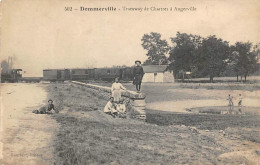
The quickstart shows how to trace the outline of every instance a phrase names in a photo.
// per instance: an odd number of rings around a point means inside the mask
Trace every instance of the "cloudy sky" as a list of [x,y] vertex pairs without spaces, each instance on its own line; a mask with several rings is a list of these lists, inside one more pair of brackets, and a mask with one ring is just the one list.
[[[146,59],[146,52],[141,45],[141,39],[144,34],[152,32],[157,32],[162,34],[162,38],[169,40],[170,37],[175,37],[177,31],[188,33],[197,34],[205,37],[209,35],[214,35],[228,41],[233,44],[237,41],[250,41],[254,43],[260,42],[260,0],[219,0],[199,0],[187,1],[179,0],[153,1],[145,0],[141,2],[136,0],[130,0],[118,1],[114,0],[102,1],[75,0],[71,1],[67,0],[2,0],[1,5],[2,9],[1,28],[1,40],[0,55],[2,60],[12,55],[15,59],[15,67],[21,68],[27,72],[23,76],[42,76],[42,70],[48,68],[65,68],[98,67],[117,65],[132,65],[136,59],[143,61]],[[117,8],[117,11],[108,11],[98,12],[80,11],[80,7],[90,8],[93,7],[112,7]],[[122,7],[133,8],[168,8],[168,11],[124,11]],[[169,11],[170,7],[185,8],[195,7],[197,11],[187,11],[183,12],[173,11]],[[65,11],[64,7],[72,7],[72,11]]]

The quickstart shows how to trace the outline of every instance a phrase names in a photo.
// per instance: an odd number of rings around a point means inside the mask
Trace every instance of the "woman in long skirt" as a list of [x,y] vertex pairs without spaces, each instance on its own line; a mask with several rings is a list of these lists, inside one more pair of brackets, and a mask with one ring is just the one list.
[[111,89],[113,99],[114,97],[114,102],[118,103],[121,97],[121,88],[122,90],[126,90],[126,89],[120,82],[119,84],[119,79],[117,76],[115,79],[115,82],[113,83]]

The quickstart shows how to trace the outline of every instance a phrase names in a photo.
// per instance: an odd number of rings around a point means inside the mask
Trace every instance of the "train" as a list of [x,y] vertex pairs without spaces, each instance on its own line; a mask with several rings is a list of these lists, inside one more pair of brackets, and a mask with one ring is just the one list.
[[48,81],[53,81],[51,82],[58,81],[74,80],[79,81],[91,81],[89,80],[98,81],[107,81],[109,82],[114,81],[115,77],[120,77],[118,78],[122,81],[129,81],[133,79],[133,67],[113,67],[109,68],[105,67],[107,68],[84,68],[64,69],[44,69],[43,72],[43,80]]
[[9,69],[5,71],[2,70],[1,75],[1,81],[2,83],[7,82],[13,83],[17,82],[22,78],[22,74],[21,73],[22,69]]

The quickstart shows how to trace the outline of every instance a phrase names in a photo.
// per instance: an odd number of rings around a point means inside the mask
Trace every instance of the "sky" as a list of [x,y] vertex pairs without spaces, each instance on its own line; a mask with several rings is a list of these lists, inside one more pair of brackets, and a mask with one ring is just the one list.
[[[13,56],[15,60],[15,68],[21,68],[25,71],[24,76],[42,76],[42,69],[59,68],[75,68],[100,67],[118,65],[125,65],[129,66],[133,65],[135,60],[145,61],[147,57],[146,52],[141,45],[142,36],[151,32],[157,32],[162,35],[162,39],[166,39],[170,44],[170,38],[176,36],[176,32],[188,33],[200,35],[204,37],[211,35],[215,35],[233,44],[238,41],[260,43],[260,0],[192,0],[194,1],[168,0],[163,1],[155,0],[145,0],[141,1],[133,0],[126,0],[122,1],[114,0],[103,0],[99,1],[89,0],[21,0],[17,1],[13,0],[1,0],[1,35],[0,56],[1,60],[5,59],[9,56]],[[150,10],[154,7],[159,8],[168,8],[168,11],[123,11],[123,7],[132,8],[142,8],[146,7]],[[80,11],[80,7],[90,8],[93,7],[113,7],[117,9],[116,11]],[[183,12],[175,11],[169,11],[171,7],[184,8],[194,7],[197,11],[187,11]],[[64,11],[65,7],[72,7],[72,11]]]

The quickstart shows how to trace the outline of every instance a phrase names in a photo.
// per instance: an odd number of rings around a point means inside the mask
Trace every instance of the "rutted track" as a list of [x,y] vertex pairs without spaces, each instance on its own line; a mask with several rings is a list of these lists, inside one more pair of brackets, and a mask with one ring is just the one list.
[[20,164],[33,165],[42,164],[40,165],[49,164],[53,164],[53,142],[54,134],[58,127],[58,125],[55,120],[52,119],[50,115],[38,115],[31,113],[32,110],[38,108],[46,102],[47,93],[45,91],[42,84],[1,84],[1,94],[2,114],[1,118],[3,125],[1,133],[1,139],[3,152],[3,156],[0,160],[0,164]]

